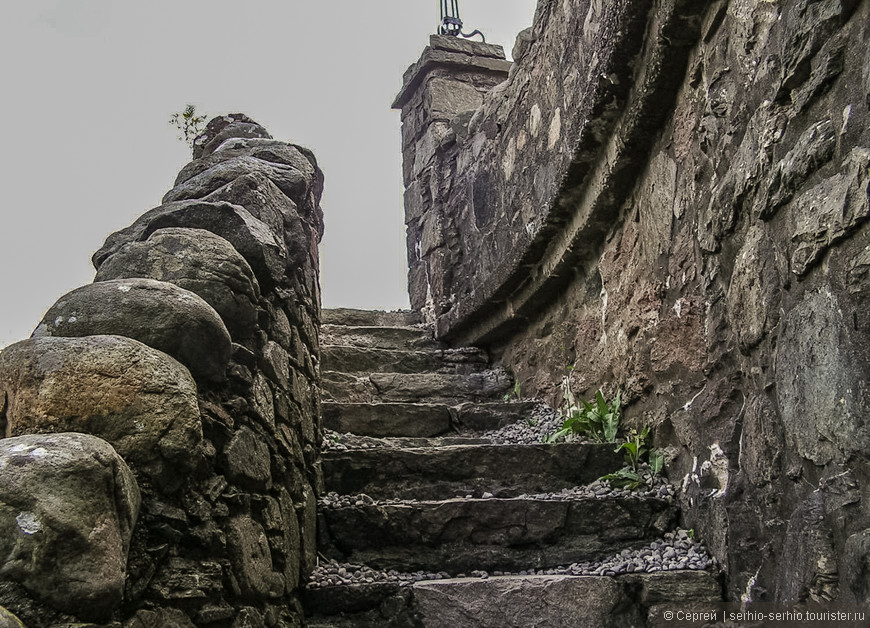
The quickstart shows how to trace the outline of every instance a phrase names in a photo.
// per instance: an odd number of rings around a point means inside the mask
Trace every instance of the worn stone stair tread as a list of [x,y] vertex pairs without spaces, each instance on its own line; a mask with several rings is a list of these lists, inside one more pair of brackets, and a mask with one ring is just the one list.
[[424,402],[457,404],[468,401],[493,401],[501,398],[512,386],[509,375],[502,369],[495,368],[464,374],[420,373],[374,373],[358,375],[334,371],[322,371],[323,394],[326,400],[345,402]]
[[435,339],[432,328],[428,326],[348,326],[323,324],[321,328],[321,340],[322,344],[341,345],[387,349],[408,350],[422,348],[440,348],[444,346]]
[[589,576],[509,575],[486,578],[458,578],[424,581],[404,586],[394,583],[345,584],[304,590],[306,609],[311,614],[308,625],[325,627],[376,626],[414,626],[402,622],[416,615],[423,628],[454,628],[467,626],[501,628],[540,626],[586,627],[596,626],[667,625],[662,616],[664,609],[688,609],[722,602],[721,587],[715,575],[708,571],[681,570],[655,573],[639,573],[616,576]]
[[527,401],[451,404],[387,402],[380,403],[362,402],[341,403],[325,401],[323,405],[323,426],[334,431],[378,438],[385,437],[425,437],[445,434],[455,426],[461,428],[464,434],[494,430],[532,417],[540,401]]
[[364,310],[352,308],[331,308],[322,310],[322,324],[350,326],[378,326],[397,327],[419,325],[422,321],[420,313],[408,310],[382,311],[378,310]]
[[486,353],[478,349],[469,348],[459,349],[442,349],[438,348],[409,350],[368,347],[340,344],[321,344],[322,359],[321,368],[326,371],[335,371],[349,373],[389,372],[406,374],[431,372],[448,373],[467,373],[486,368],[488,361]]
[[[350,446],[341,451],[361,451],[373,449],[401,450],[441,448],[451,446],[485,445],[504,446],[490,438],[483,436],[462,434],[454,435],[423,437],[404,437],[400,436],[394,437],[369,437],[354,439],[364,444],[360,446]],[[359,436],[352,433],[346,433],[350,436]]]
[[400,403],[347,403],[323,402],[323,427],[334,431],[378,438],[383,437],[431,437],[449,432],[453,425],[453,413],[450,405],[440,404]]
[[471,493],[510,491],[514,494],[554,492],[566,488],[588,484],[622,465],[622,459],[609,444],[575,443],[517,445],[466,444],[429,447],[325,451],[321,459],[326,490],[344,494],[367,494],[376,499],[394,498],[405,499],[443,499]]
[[585,498],[545,500],[531,498],[483,499],[450,499],[409,503],[324,507],[320,511],[321,545],[324,552],[327,537],[344,562],[361,563],[379,569],[393,569],[401,572],[432,571],[464,572],[474,569],[517,571],[529,566],[539,569],[577,562],[593,561],[659,537],[676,525],[678,512],[674,505],[665,500],[646,497],[613,497],[601,499]]

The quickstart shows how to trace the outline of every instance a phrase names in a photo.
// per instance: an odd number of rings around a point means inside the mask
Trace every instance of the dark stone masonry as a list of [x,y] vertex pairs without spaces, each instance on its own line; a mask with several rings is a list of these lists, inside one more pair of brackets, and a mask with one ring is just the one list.
[[323,180],[313,155],[306,149],[272,139],[264,129],[241,114],[214,118],[195,144],[195,160],[185,167],[162,205],[145,213],[133,225],[112,235],[95,255],[96,281],[61,297],[48,311],[31,338],[5,348],[0,359],[0,511],[0,627],[103,626],[133,628],[301,626],[300,586],[315,565],[316,488],[320,480],[319,288],[317,247],[324,227],[319,202]]
[[450,343],[488,346],[499,364],[516,374],[524,394],[558,402],[558,385],[571,365],[573,390],[587,399],[601,386],[609,396],[622,387],[629,423],[655,427],[656,445],[667,448],[669,477],[678,486],[685,525],[698,531],[722,567],[729,599],[778,603],[869,604],[870,456],[870,226],[870,2],[855,0],[765,0],[649,1],[540,0],[532,27],[519,36],[510,66],[497,47],[433,36],[419,63],[410,68],[395,106],[402,109],[411,302],[436,328],[436,337]]

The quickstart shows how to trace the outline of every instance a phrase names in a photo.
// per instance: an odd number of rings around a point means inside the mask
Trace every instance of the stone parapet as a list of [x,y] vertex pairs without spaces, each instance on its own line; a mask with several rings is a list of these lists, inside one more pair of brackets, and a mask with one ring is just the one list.
[[[78,625],[87,619],[113,628],[215,626],[302,626],[299,586],[316,564],[316,496],[320,483],[320,305],[318,247],[324,225],[319,203],[324,179],[310,150],[273,139],[263,127],[239,113],[213,119],[194,145],[195,159],[184,168],[162,204],[111,236],[94,256],[96,282],[65,295],[50,310],[31,338],[0,351],[0,434],[11,437],[1,474],[27,454],[46,462],[17,483],[0,481],[0,537],[19,548],[0,557],[0,606],[29,626]],[[42,476],[57,484],[42,495],[33,487]],[[57,535],[78,534],[57,551]],[[61,582],[67,573],[76,582]]]

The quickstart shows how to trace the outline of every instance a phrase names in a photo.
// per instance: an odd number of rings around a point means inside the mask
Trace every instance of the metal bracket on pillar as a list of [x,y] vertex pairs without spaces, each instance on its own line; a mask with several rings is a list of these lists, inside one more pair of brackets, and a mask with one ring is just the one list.
[[484,43],[486,43],[485,37],[481,31],[475,30],[467,34],[462,32],[463,24],[460,17],[458,0],[440,0],[441,19],[441,23],[438,29],[438,34],[457,37],[461,36],[467,39],[479,35]]

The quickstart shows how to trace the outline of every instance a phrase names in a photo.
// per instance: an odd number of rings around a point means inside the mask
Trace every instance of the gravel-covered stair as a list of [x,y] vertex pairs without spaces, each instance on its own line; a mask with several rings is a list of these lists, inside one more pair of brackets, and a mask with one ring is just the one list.
[[490,366],[485,352],[472,348],[451,349],[440,345],[411,312],[390,313],[355,310],[325,310],[323,330],[324,428],[323,476],[327,493],[320,501],[318,544],[322,560],[305,590],[309,627],[486,627],[570,626],[635,627],[667,625],[662,610],[670,605],[710,604],[721,600],[721,590],[706,551],[685,531],[676,531],[679,514],[673,500],[673,489],[664,481],[637,491],[615,490],[597,479],[622,465],[612,446],[578,443],[542,444],[539,436],[556,423],[552,413],[531,401],[503,401],[514,385],[508,373]]

